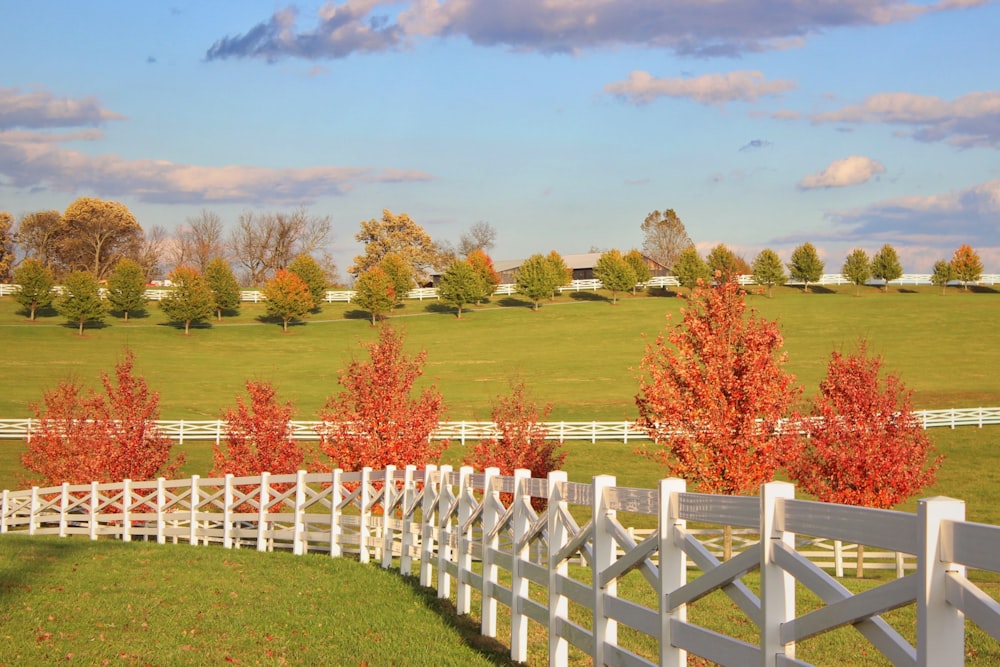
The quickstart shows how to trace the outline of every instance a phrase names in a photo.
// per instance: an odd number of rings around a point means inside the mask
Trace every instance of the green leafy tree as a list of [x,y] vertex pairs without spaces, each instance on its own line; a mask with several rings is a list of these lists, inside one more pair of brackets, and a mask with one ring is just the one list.
[[35,320],[37,310],[51,305],[54,299],[52,289],[54,285],[54,277],[51,269],[38,259],[30,258],[23,261],[14,273],[14,282],[21,287],[14,295],[15,300],[29,313],[30,320]]
[[394,305],[399,305],[406,299],[409,293],[415,286],[415,273],[413,268],[402,255],[393,252],[384,256],[377,266],[387,275],[392,282],[395,301]]
[[449,267],[441,277],[438,287],[438,294],[441,300],[457,308],[457,318],[461,320],[463,305],[477,303],[485,291],[481,276],[468,260],[453,260]]
[[125,322],[129,321],[129,313],[140,313],[145,310],[146,302],[145,293],[146,281],[142,267],[136,261],[126,258],[119,261],[109,277],[107,298],[114,311],[123,313]]
[[0,211],[0,283],[6,283],[10,278],[15,257],[14,252],[14,235],[12,230],[14,221],[14,217],[11,213],[4,211]]
[[693,291],[700,281],[707,282],[711,279],[711,273],[707,264],[699,255],[696,248],[692,245],[683,250],[671,269],[681,286]]
[[187,266],[181,266],[174,269],[169,278],[175,287],[168,296],[160,302],[160,308],[172,322],[184,323],[184,335],[189,335],[190,325],[194,322],[204,321],[211,317],[214,309],[214,300],[212,292],[204,278],[195,268]]
[[788,266],[792,280],[802,282],[805,292],[809,292],[809,283],[818,281],[822,275],[825,264],[820,258],[816,249],[811,243],[806,242],[794,249]]
[[573,279],[573,270],[567,266],[563,257],[557,251],[552,250],[546,257],[551,273],[552,288],[550,291],[550,297],[554,296],[557,289],[562,286],[569,284]]
[[899,279],[903,274],[903,270],[897,253],[893,246],[889,244],[884,244],[880,250],[873,256],[871,264],[871,272],[873,278],[884,281],[883,290],[886,293],[888,289],[888,282]]
[[962,244],[955,252],[952,258],[951,263],[954,278],[962,283],[964,291],[968,291],[968,286],[970,282],[975,283],[980,279],[983,271],[983,265],[979,256],[970,245]]
[[951,264],[944,260],[938,260],[934,265],[931,281],[933,285],[942,287],[942,295],[945,294],[948,283],[955,279],[954,271]]
[[860,294],[860,289],[868,280],[871,276],[871,263],[867,254],[863,249],[855,248],[847,257],[842,268],[842,273],[846,279],[856,286],[856,296]]
[[281,319],[284,333],[288,331],[288,323],[294,319],[304,319],[314,306],[313,297],[308,285],[297,275],[284,269],[280,269],[275,272],[275,276],[266,282],[263,292],[266,298],[266,310],[268,315]]
[[397,304],[395,288],[392,278],[381,268],[377,266],[360,273],[353,288],[355,293],[353,300],[360,308],[369,312],[372,325],[376,324],[378,320],[385,317]]
[[480,277],[483,290],[478,302],[486,302],[493,293],[500,282],[500,274],[495,270],[493,262],[489,255],[482,249],[473,249],[467,256],[467,260],[472,267]]
[[77,324],[79,335],[83,335],[85,324],[90,321],[99,322],[103,320],[108,311],[107,303],[100,296],[100,286],[94,275],[86,271],[74,271],[67,275],[63,282],[63,295],[57,300],[56,307],[59,313],[73,323]]
[[562,284],[560,277],[556,272],[550,259],[540,254],[535,254],[526,259],[518,270],[515,282],[517,292],[526,296],[533,302],[533,310],[538,311],[542,299],[550,298],[557,287]]
[[632,287],[633,294],[637,292],[638,285],[647,283],[652,278],[652,272],[646,259],[640,251],[635,248],[624,254],[624,259],[632,269],[636,277],[636,282]]
[[775,251],[768,249],[764,249],[754,258],[751,270],[751,275],[755,283],[766,288],[768,298],[772,297],[773,286],[784,284],[787,279],[783,264]]
[[308,287],[314,303],[313,309],[318,310],[325,298],[328,285],[326,274],[322,267],[311,255],[304,254],[296,256],[288,266],[288,271],[298,276]]
[[706,259],[709,269],[710,275],[719,277],[720,282],[727,281],[731,278],[745,273],[749,273],[745,260],[737,256],[733,251],[723,244],[719,244],[711,249]]
[[673,209],[668,209],[661,213],[658,209],[648,214],[641,226],[644,235],[643,250],[644,254],[665,267],[674,267],[684,250],[694,245],[681,220]]
[[637,280],[635,272],[620,251],[613,249],[601,254],[594,268],[594,276],[601,281],[604,287],[612,291],[612,304],[617,304],[617,292],[626,291],[635,287]]
[[212,294],[213,304],[217,319],[221,321],[223,312],[227,310],[231,311],[239,309],[241,298],[241,289],[229,263],[220,257],[216,257],[208,262],[205,268],[204,279]]

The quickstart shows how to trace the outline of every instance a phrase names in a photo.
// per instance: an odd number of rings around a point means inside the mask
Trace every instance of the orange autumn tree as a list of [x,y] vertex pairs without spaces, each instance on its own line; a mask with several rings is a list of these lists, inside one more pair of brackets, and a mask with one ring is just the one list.
[[138,481],[173,476],[184,461],[183,453],[171,460],[172,440],[158,430],[155,423],[159,417],[159,394],[149,389],[145,379],[134,372],[134,354],[128,350],[116,366],[114,378],[102,372],[103,395],[82,387],[76,380],[68,379],[44,394],[43,404],[31,406],[38,424],[33,430],[21,460],[23,467],[36,475],[34,482],[46,486],[64,483],[76,484],[117,482],[126,479]]
[[403,352],[404,336],[387,325],[383,325],[377,342],[366,344],[370,358],[364,361],[354,360],[340,374],[341,393],[328,399],[319,416],[325,424],[320,430],[320,448],[330,459],[332,465],[345,471],[357,471],[367,466],[378,469],[388,466],[422,465],[437,460],[444,448],[444,443],[432,441],[431,435],[438,425],[443,408],[442,396],[434,386],[427,387],[417,395],[413,395],[416,381],[421,377],[426,358],[426,350],[411,357]]
[[898,376],[891,374],[881,377],[882,358],[868,355],[867,344],[862,338],[855,352],[845,354],[834,350],[828,365],[827,375],[820,385],[820,393],[814,400],[811,419],[802,422],[807,438],[801,442],[801,450],[788,463],[788,475],[807,492],[826,502],[881,508],[891,508],[933,483],[942,457],[934,457],[934,448],[911,407],[910,394]]
[[261,381],[247,381],[245,386],[250,402],[245,402],[242,396],[238,396],[236,406],[228,409],[223,413],[222,418],[226,423],[225,443],[216,443],[213,448],[213,475],[256,476],[264,472],[275,474],[297,473],[304,459],[304,450],[294,438],[291,422],[294,410],[292,403],[282,403],[278,401],[276,391],[270,383]]
[[699,282],[683,312],[683,319],[649,345],[641,364],[640,390],[636,399],[640,415],[639,423],[659,447],[642,452],[668,467],[670,474],[684,478],[698,490],[707,493],[735,495],[756,492],[761,484],[771,480],[793,447],[796,435],[780,428],[782,418],[787,417],[798,395],[793,376],[784,370],[785,357],[780,351],[783,340],[776,323],[746,313],[743,291],[734,277],[713,288]]

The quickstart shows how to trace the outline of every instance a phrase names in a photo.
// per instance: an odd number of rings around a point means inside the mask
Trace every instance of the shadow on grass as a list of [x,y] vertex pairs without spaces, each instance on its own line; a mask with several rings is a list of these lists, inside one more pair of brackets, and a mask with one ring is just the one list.
[[994,286],[980,285],[969,285],[969,291],[973,293],[986,294],[995,294],[1000,293]]
[[[83,327],[84,333],[89,330],[98,330],[106,328],[110,326],[109,323],[102,321],[87,321]],[[79,322],[65,322],[61,327],[74,331],[78,331],[80,327]]]
[[[264,315],[260,315],[255,318],[259,323],[275,325],[279,327],[283,327],[283,321],[281,317],[266,314]],[[288,322],[288,328],[303,326],[307,323],[305,320],[293,319]]]
[[[433,302],[424,306],[424,310],[427,312],[439,314],[449,314],[454,315],[457,313],[457,309],[451,305],[439,302]],[[469,308],[467,306],[463,308],[463,315],[469,312]]]
[[352,309],[344,312],[343,317],[350,320],[371,320],[371,313],[367,311],[359,309]]
[[[150,313],[145,309],[140,309],[138,310],[128,311],[128,321],[136,319],[146,319],[150,317]],[[125,321],[125,311],[116,310],[112,310],[108,313],[113,317]]]
[[533,308],[533,303],[529,300],[511,296],[501,298],[497,301],[498,305],[505,307],[509,307],[513,308],[520,307]]
[[33,586],[37,586],[46,579],[45,574],[51,564],[59,560],[75,557],[76,553],[88,546],[73,540],[40,540],[33,536],[20,536],[10,535],[5,537],[5,557],[0,565],[0,600],[5,606],[9,606],[13,600],[22,595],[30,594]]
[[570,299],[577,301],[593,302],[598,301],[611,301],[611,299],[604,295],[596,292],[578,291],[569,294]]
[[421,586],[418,577],[400,575],[402,580],[413,589],[425,606],[443,619],[448,626],[454,628],[465,644],[495,665],[510,667],[523,664],[513,661],[510,657],[510,648],[498,639],[482,636],[480,624],[470,615],[459,615],[454,604],[451,600],[438,598],[436,589]]

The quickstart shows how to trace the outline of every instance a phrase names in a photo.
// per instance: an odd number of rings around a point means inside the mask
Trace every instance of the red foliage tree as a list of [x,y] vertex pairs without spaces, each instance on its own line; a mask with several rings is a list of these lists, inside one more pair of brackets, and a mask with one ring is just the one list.
[[702,492],[733,495],[756,491],[761,483],[771,480],[793,446],[796,435],[780,430],[780,420],[787,416],[798,394],[793,377],[783,369],[782,338],[776,323],[747,315],[742,290],[734,278],[712,289],[699,283],[683,313],[683,322],[674,326],[666,337],[661,334],[647,349],[641,365],[640,391],[636,398],[640,416],[639,423],[661,447],[643,453],[668,466],[670,473],[686,479]]
[[[492,409],[492,419],[496,426],[497,434],[479,441],[465,458],[465,464],[481,470],[490,467],[497,467],[502,475],[512,475],[516,469],[529,469],[533,477],[545,478],[550,471],[561,469],[567,453],[559,451],[559,443],[547,440],[548,430],[541,422],[547,417],[552,405],[547,405],[540,410],[536,404],[529,400],[524,382],[520,380],[512,380],[510,384],[510,395],[499,396]],[[545,500],[535,498],[532,502],[536,509],[545,509]],[[504,502],[509,502],[509,498],[503,497]]]
[[890,373],[880,380],[882,358],[868,356],[866,342],[861,340],[855,352],[846,355],[834,350],[829,363],[826,378],[820,383],[820,393],[814,400],[812,419],[803,423],[807,436],[798,454],[788,464],[789,476],[821,501],[889,509],[934,481],[942,457],[933,458],[934,449],[911,408],[910,393],[898,377]]
[[422,465],[438,459],[445,445],[431,441],[431,434],[437,427],[443,407],[441,394],[433,386],[426,388],[416,397],[411,396],[415,382],[423,373],[426,350],[411,358],[403,353],[403,336],[386,324],[380,332],[378,342],[366,344],[370,358],[366,361],[354,360],[341,374],[339,382],[343,388],[341,394],[329,398],[319,415],[325,425],[321,430],[320,449],[331,458],[332,465],[346,471],[357,471],[367,466],[377,469],[387,466]]
[[134,375],[134,354],[128,350],[116,366],[114,382],[105,372],[101,377],[104,394],[86,390],[74,380],[66,380],[44,395],[43,406],[31,405],[38,424],[33,431],[21,460],[24,468],[38,476],[34,481],[42,485],[83,484],[95,481],[103,483],[129,479],[139,481],[174,475],[184,461],[183,453],[170,461],[172,441],[157,430],[159,394],[149,390],[144,378]]
[[256,476],[263,472],[278,474],[294,473],[299,470],[305,458],[303,448],[293,439],[291,421],[294,410],[292,403],[281,404],[277,399],[275,389],[267,382],[246,381],[246,389],[250,400],[249,404],[245,403],[242,396],[238,396],[236,406],[225,411],[221,418],[227,422],[225,444],[216,444],[213,449],[214,475]]

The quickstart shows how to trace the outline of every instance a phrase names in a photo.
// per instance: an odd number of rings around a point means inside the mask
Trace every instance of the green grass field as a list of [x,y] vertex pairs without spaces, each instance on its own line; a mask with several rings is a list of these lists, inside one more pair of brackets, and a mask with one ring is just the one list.
[[[241,664],[506,664],[506,647],[479,637],[473,622],[453,616],[449,604],[411,582],[352,562],[257,553],[12,536],[0,541],[0,582],[7,604],[0,614],[0,664],[43,664],[64,660],[93,664],[174,664],[237,661]],[[0,298],[0,341],[2,345],[0,417],[26,417],[44,390],[70,375],[94,386],[128,345],[137,355],[137,368],[160,394],[163,418],[213,419],[236,398],[245,379],[267,379],[299,407],[298,418],[312,420],[326,397],[337,391],[338,370],[375,335],[364,315],[347,304],[331,304],[285,336],[278,325],[261,323],[262,307],[245,304],[240,315],[185,335],[165,323],[154,303],[148,316],[126,324],[114,318],[80,338],[56,316],[28,324],[9,297]],[[615,307],[598,294],[564,295],[535,313],[520,299],[497,299],[456,319],[434,302],[408,302],[390,321],[406,332],[408,349],[429,351],[426,378],[443,392],[450,419],[488,419],[492,398],[505,391],[509,377],[520,374],[538,401],[553,403],[552,420],[633,419],[637,368],[647,342],[665,329],[667,314],[677,316],[684,301],[670,296],[626,297]],[[846,287],[809,294],[785,287],[774,298],[748,297],[761,316],[778,320],[784,332],[789,366],[808,396],[815,392],[831,350],[864,336],[914,392],[915,408],[1000,406],[1000,384],[992,375],[1000,360],[995,329],[1000,300],[992,290],[946,295],[929,288],[866,290],[859,299]],[[1000,427],[929,431],[945,460],[935,485],[920,496],[948,495],[966,500],[969,520],[1000,524],[1000,456],[993,444]],[[572,480],[586,481],[596,474],[617,474],[619,485],[652,488],[664,471],[636,453],[634,443],[569,443],[566,468]],[[802,648],[801,657],[831,665],[871,661],[871,651],[847,629]],[[0,487],[18,488],[20,443],[0,441]],[[732,616],[728,602],[707,600],[699,613],[720,620],[720,632],[747,633],[746,620]],[[186,443],[186,474],[205,474],[212,464],[210,443]],[[996,645],[972,630],[968,664],[1000,664]],[[530,664],[545,664],[545,647],[534,627]],[[452,445],[443,461],[459,465],[465,452]],[[900,627],[912,627],[912,619],[901,609]],[[405,627],[405,638],[392,635],[387,627]],[[859,590],[872,582],[844,582]],[[158,573],[136,581],[137,571]],[[916,498],[899,508],[913,511]]]

